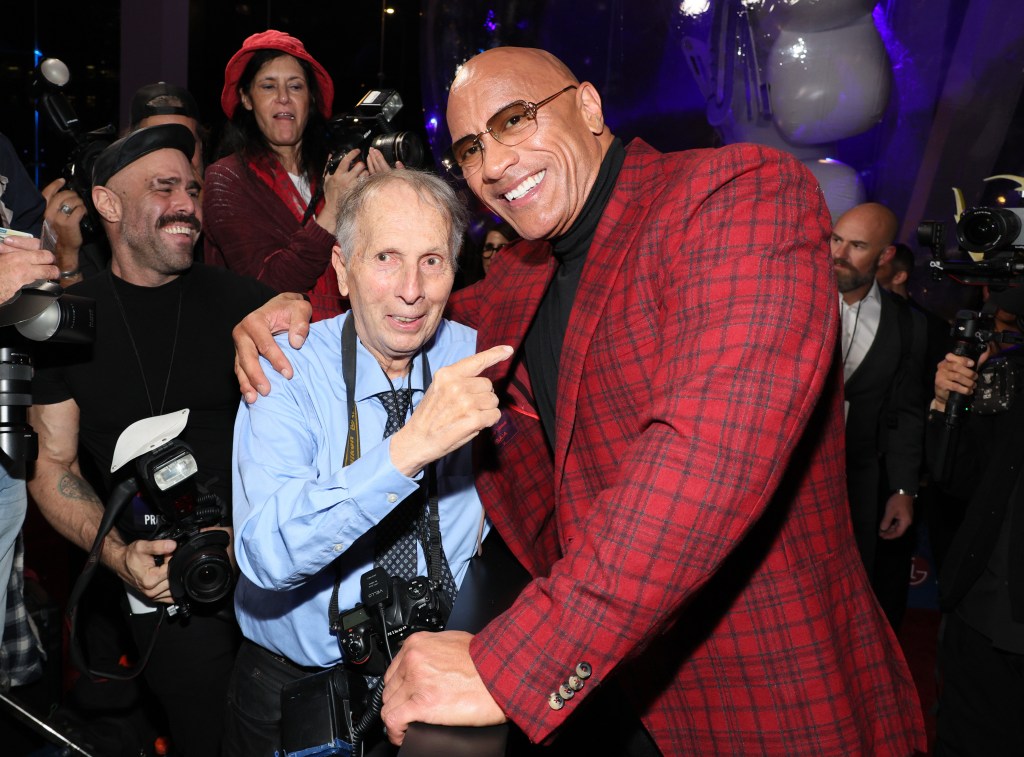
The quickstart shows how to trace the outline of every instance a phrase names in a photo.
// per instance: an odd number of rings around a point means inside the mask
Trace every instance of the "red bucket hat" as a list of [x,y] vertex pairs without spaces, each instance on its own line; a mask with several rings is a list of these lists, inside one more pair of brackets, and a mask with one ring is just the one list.
[[225,81],[221,97],[222,109],[228,118],[232,118],[240,100],[238,88],[240,78],[254,51],[267,49],[278,50],[309,63],[314,71],[321,97],[317,105],[324,118],[330,118],[332,111],[334,88],[332,80],[327,72],[306,50],[302,42],[286,33],[274,29],[249,36],[244,42],[241,49],[232,56],[225,69]]

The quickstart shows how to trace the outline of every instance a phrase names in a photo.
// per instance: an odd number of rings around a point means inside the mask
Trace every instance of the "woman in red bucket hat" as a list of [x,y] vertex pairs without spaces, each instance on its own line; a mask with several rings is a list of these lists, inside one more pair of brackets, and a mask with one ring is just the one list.
[[[248,37],[227,64],[220,105],[229,120],[220,155],[228,155],[207,169],[203,203],[206,261],[261,280],[279,291],[307,292],[312,302],[314,320],[338,315],[344,309],[331,259],[338,205],[349,188],[368,170],[356,149],[346,154],[334,174],[323,173],[327,161],[326,120],[331,116],[334,88],[330,75],[307,51],[301,41],[283,32],[271,29]],[[321,197],[315,208],[308,208],[312,197]]]

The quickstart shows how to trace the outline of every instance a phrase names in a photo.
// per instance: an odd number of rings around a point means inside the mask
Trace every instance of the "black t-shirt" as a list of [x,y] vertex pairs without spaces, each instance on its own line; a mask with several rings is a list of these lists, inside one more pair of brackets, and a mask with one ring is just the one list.
[[[112,476],[110,468],[117,439],[126,427],[137,420],[189,408],[188,425],[179,437],[194,449],[201,482],[216,479],[210,488],[230,503],[232,430],[241,395],[233,369],[234,349],[230,331],[239,321],[274,295],[270,288],[257,281],[222,269],[195,264],[186,274],[160,287],[137,287],[118,278],[108,270],[66,290],[96,300],[96,343],[84,346],[48,344],[37,352],[33,397],[35,404],[51,404],[74,399],[80,409],[79,454],[83,472],[105,502],[116,483],[135,474],[135,466],[129,463]],[[126,539],[147,538],[154,533],[137,502],[130,504],[116,523]]]

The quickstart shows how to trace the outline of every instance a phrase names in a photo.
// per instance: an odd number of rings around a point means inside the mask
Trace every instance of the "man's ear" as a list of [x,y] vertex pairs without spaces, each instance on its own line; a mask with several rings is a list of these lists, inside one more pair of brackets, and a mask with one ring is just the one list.
[[94,186],[91,191],[93,204],[100,216],[106,221],[110,223],[118,223],[121,218],[122,209],[121,204],[121,198],[112,190],[106,186]]
[[897,271],[893,276],[891,282],[891,286],[899,286],[905,284],[909,278],[909,274],[905,271]]
[[578,97],[583,117],[593,135],[600,136],[605,130],[605,125],[600,95],[592,84],[588,82],[583,82],[578,87]]
[[332,248],[332,264],[336,272],[339,284],[339,292],[344,297],[348,297],[349,291],[347,281],[347,270],[340,246],[336,244]]
[[895,254],[896,246],[891,244],[883,250],[878,259],[877,264],[880,265],[890,262]]

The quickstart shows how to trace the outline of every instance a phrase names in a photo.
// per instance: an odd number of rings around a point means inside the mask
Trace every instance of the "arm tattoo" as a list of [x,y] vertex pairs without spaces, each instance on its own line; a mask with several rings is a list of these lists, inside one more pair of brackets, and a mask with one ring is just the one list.
[[61,495],[69,499],[90,501],[102,504],[88,483],[80,477],[72,473],[68,472],[63,474],[58,483],[58,490]]

